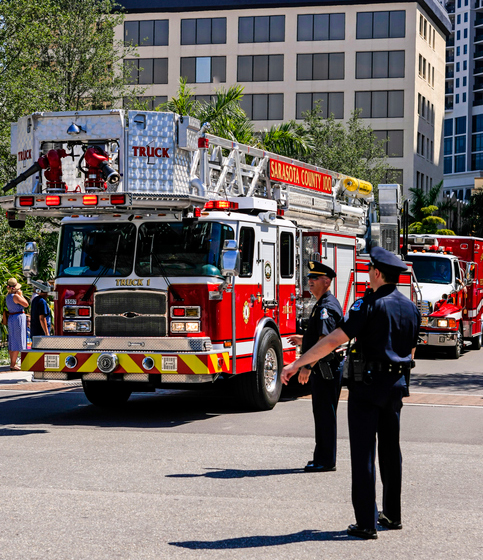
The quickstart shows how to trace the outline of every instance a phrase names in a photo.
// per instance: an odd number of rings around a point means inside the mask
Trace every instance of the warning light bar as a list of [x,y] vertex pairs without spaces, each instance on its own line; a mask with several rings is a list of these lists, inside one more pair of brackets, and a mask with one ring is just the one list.
[[238,209],[238,203],[233,202],[225,200],[219,200],[215,201],[208,201],[205,205],[204,209],[207,210],[234,210]]

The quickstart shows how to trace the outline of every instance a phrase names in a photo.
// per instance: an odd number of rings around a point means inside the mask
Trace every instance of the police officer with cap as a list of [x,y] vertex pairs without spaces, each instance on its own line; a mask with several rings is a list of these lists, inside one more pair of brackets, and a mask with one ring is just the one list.
[[[312,396],[312,404],[315,426],[315,439],[316,443],[313,458],[303,469],[307,472],[324,472],[336,470],[337,421],[336,416],[341,387],[342,374],[337,366],[334,353],[330,353],[321,360],[306,365],[299,371],[299,383],[306,384],[310,377]],[[343,317],[343,311],[338,301],[330,292],[331,280],[337,276],[333,269],[319,262],[309,261],[309,268],[308,281],[310,291],[317,300],[312,310],[304,335],[293,335],[288,340],[293,344],[302,345],[302,352],[306,352],[321,338],[331,333],[339,324]]]
[[[352,477],[352,500],[357,524],[348,526],[348,535],[366,539],[377,539],[376,522],[388,529],[401,529],[401,495],[402,461],[399,442],[400,413],[402,406],[402,397],[408,394],[409,371],[416,347],[420,320],[420,315],[415,305],[398,291],[396,286],[400,273],[406,270],[404,263],[395,255],[378,246],[371,250],[371,260],[369,264],[369,278],[372,291],[354,303],[341,326],[282,371],[282,380],[285,384],[300,367],[324,356],[341,344],[356,337],[356,343],[349,351],[349,391],[348,414]],[[376,435],[378,440],[379,467],[383,486],[382,510],[378,515],[375,497],[375,475]]]

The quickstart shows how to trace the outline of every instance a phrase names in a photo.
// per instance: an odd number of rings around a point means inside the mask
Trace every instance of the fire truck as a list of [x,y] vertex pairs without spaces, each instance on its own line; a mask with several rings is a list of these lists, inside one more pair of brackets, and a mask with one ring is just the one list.
[[464,347],[468,346],[480,350],[482,342],[483,267],[481,263],[483,259],[483,239],[471,237],[427,235],[412,235],[408,236],[408,245],[407,260],[412,262],[414,271],[421,293],[421,299],[419,303],[422,319],[420,334],[420,345],[445,349],[449,356],[455,359],[459,358]]
[[[87,400],[102,407],[124,404],[133,391],[151,391],[171,385],[185,387],[231,377],[249,407],[262,410],[274,407],[281,393],[281,366],[295,359],[296,349],[287,341],[307,315],[313,302],[305,280],[308,260],[321,260],[338,271],[332,290],[347,310],[366,283],[356,278],[356,261],[360,261],[374,213],[374,199],[370,183],[211,135],[196,119],[171,113],[140,111],[107,110],[86,112],[38,113],[21,118],[12,128],[12,153],[18,156],[18,176],[3,189],[12,193],[0,198],[11,227],[22,227],[26,216],[46,216],[62,218],[53,292],[55,335],[34,337],[31,350],[22,353],[22,370],[33,371],[34,379],[57,380],[81,379]],[[29,282],[36,286],[38,247],[27,242],[23,270]],[[398,226],[378,224],[377,235],[386,232],[399,243]],[[391,185],[384,192],[395,194],[399,186]]]

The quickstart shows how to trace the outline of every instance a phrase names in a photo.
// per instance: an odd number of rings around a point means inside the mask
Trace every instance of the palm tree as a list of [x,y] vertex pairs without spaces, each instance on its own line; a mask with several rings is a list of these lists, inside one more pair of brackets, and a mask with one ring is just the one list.
[[409,190],[413,196],[411,198],[411,204],[410,208],[411,214],[416,222],[420,222],[427,216],[427,212],[424,212],[423,209],[436,205],[443,184],[442,180],[429,190],[428,193],[424,193],[422,189],[414,188],[410,188]]
[[209,102],[203,102],[195,99],[195,90],[189,87],[184,78],[180,78],[179,88],[175,97],[157,107],[157,111],[172,111],[182,115],[190,115],[209,125],[208,132],[217,136],[270,151],[293,158],[309,153],[311,146],[310,138],[301,126],[292,121],[275,125],[258,133],[254,131],[254,127],[252,122],[241,107],[240,102],[243,96],[243,86],[237,84],[229,87],[217,89]]

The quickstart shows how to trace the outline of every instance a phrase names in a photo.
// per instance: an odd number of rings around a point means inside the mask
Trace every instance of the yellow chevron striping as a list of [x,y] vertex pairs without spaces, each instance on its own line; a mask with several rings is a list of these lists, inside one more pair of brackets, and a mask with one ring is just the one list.
[[178,355],[179,360],[180,359],[188,366],[192,373],[197,374],[210,374],[209,369],[197,356],[193,355]]
[[119,361],[119,365],[128,373],[144,373],[144,369],[137,365],[130,355],[126,354],[118,354]]
[[21,369],[24,371],[30,371],[33,365],[42,357],[43,357],[44,353],[28,352],[26,356],[22,361],[21,365]]
[[86,361],[78,370],[78,372],[85,373],[90,373],[94,372],[97,368],[97,359],[99,355],[100,354],[92,354]]

